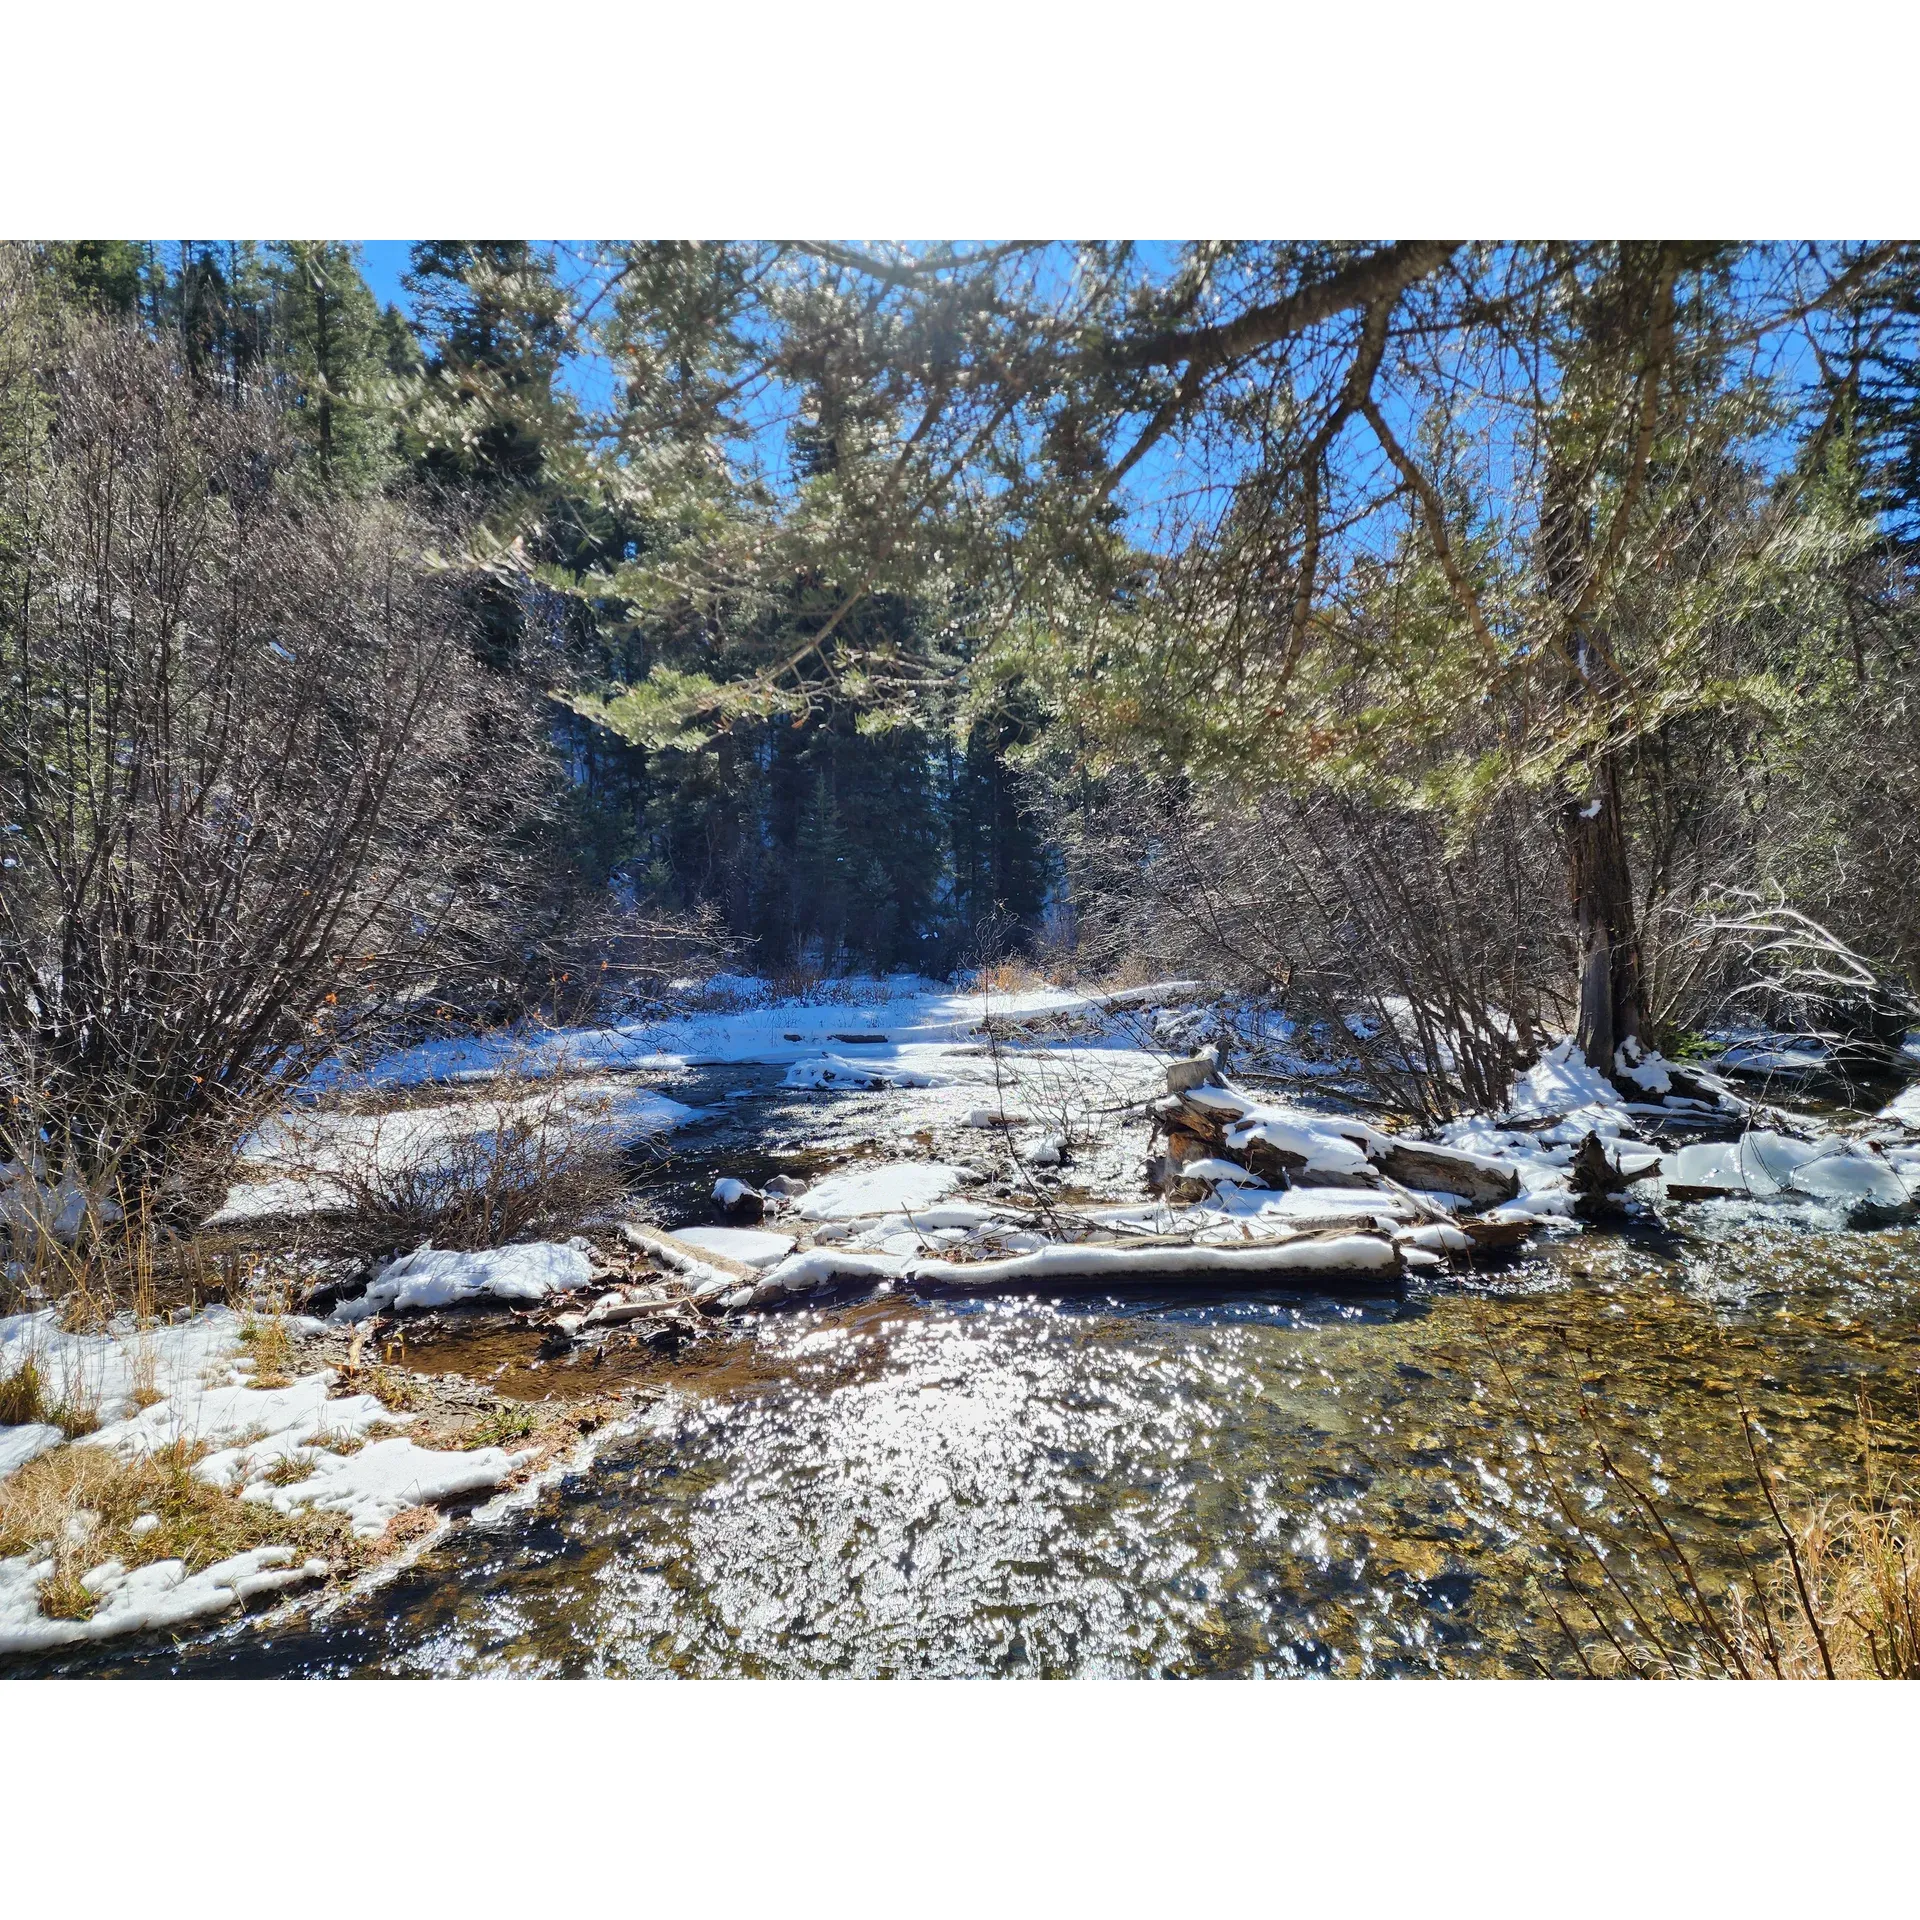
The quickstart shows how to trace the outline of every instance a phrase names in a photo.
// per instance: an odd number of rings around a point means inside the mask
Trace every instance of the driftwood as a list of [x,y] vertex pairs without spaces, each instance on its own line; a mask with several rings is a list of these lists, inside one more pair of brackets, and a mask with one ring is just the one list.
[[1621,1208],[1626,1190],[1632,1183],[1657,1175],[1660,1163],[1657,1159],[1631,1173],[1624,1172],[1606,1150],[1597,1133],[1590,1131],[1583,1138],[1573,1159],[1569,1183],[1576,1197],[1575,1210],[1585,1217],[1616,1212]]
[[669,1266],[684,1272],[691,1268],[700,1268],[748,1282],[760,1278],[759,1270],[718,1252],[695,1246],[650,1226],[624,1220],[619,1227],[620,1236],[630,1247],[657,1255]]
[[[1166,1070],[1170,1097],[1158,1107],[1175,1172],[1193,1158],[1229,1157],[1271,1183],[1367,1189],[1380,1183],[1368,1173],[1316,1170],[1308,1174],[1306,1158],[1256,1139],[1240,1149],[1227,1146],[1226,1137],[1232,1118],[1188,1097],[1200,1088],[1219,1084],[1218,1056],[1210,1049],[1189,1059],[1171,1062]],[[1433,1143],[1385,1135],[1385,1149],[1367,1148],[1377,1174],[1405,1189],[1456,1194],[1474,1208],[1496,1206],[1516,1199],[1521,1187],[1517,1168],[1489,1168],[1482,1157]]]
[[1536,1223],[1531,1219],[1497,1220],[1465,1216],[1453,1222],[1472,1243],[1473,1253],[1504,1251],[1523,1245],[1533,1232]]
[[1384,1174],[1407,1187],[1421,1190],[1457,1193],[1475,1208],[1501,1205],[1516,1198],[1521,1188],[1518,1168],[1490,1169],[1473,1156],[1445,1147],[1395,1138],[1376,1163]]

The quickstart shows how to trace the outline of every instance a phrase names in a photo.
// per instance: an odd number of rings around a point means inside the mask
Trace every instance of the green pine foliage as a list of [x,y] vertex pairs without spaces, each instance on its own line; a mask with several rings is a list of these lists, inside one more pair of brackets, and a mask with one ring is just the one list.
[[292,389],[295,420],[311,450],[311,459],[325,484],[360,493],[378,487],[393,474],[398,458],[395,414],[407,368],[404,325],[391,309],[382,312],[363,278],[351,247],[339,242],[285,240],[268,247],[268,272],[274,295],[273,355],[278,376]]

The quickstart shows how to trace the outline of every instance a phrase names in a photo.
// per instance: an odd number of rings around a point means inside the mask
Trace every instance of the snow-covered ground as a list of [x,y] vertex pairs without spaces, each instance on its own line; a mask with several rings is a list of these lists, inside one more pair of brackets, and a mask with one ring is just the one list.
[[[531,1457],[494,1447],[442,1450],[421,1447],[396,1432],[415,1418],[366,1394],[335,1395],[335,1373],[322,1368],[279,1386],[255,1386],[242,1317],[221,1307],[177,1324],[77,1335],[61,1330],[51,1310],[0,1319],[0,1377],[32,1363],[50,1405],[89,1409],[103,1424],[69,1443],[58,1428],[0,1428],[0,1476],[59,1444],[107,1449],[129,1459],[182,1443],[204,1451],[193,1471],[208,1483],[288,1514],[304,1509],[344,1512],[358,1535],[374,1538],[404,1509],[499,1487]],[[55,1566],[50,1555],[29,1553],[0,1561],[0,1653],[21,1652],[178,1625],[327,1573],[285,1545],[272,1543],[193,1573],[178,1559],[129,1569],[117,1560],[102,1561],[82,1577],[99,1602],[87,1620],[47,1618],[37,1596]],[[288,1464],[307,1470],[304,1477],[287,1475]]]
[[882,1063],[909,1070],[971,1037],[984,1020],[1096,1013],[1104,997],[1050,986],[1011,992],[958,989],[911,975],[839,980],[814,997],[774,1000],[763,983],[737,978],[703,1010],[597,1028],[525,1029],[432,1041],[390,1055],[356,1076],[328,1076],[317,1084],[395,1088],[513,1073],[536,1076],[614,1071],[668,1070],[723,1063],[786,1064],[841,1053],[848,1044],[861,1047],[860,1066]]
[[353,1187],[416,1171],[425,1175],[502,1150],[500,1142],[520,1137],[622,1146],[640,1139],[665,1135],[694,1117],[695,1110],[653,1089],[587,1074],[548,1090],[370,1113],[329,1109],[289,1111],[258,1127],[241,1146],[241,1174],[209,1224],[223,1226],[270,1216],[290,1216],[350,1205]]

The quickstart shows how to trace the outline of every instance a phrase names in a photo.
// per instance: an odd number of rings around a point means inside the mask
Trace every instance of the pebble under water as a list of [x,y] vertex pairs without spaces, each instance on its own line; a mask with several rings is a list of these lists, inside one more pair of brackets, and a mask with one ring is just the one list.
[[1719,1203],[1675,1213],[1675,1230],[1580,1237],[1497,1275],[1375,1296],[1287,1293],[928,1302],[896,1297],[761,1318],[687,1354],[638,1426],[527,1511],[457,1533],[388,1585],[321,1619],[275,1629],[240,1622],[182,1648],[107,1649],[50,1670],[162,1675],[1210,1675],[1531,1674],[1580,1670],[1558,1624],[1547,1478],[1598,1527],[1617,1514],[1618,1490],[1590,1470],[1594,1430],[1631,1461],[1705,1571],[1774,1550],[1737,1412],[1750,1408],[1781,1484],[1806,1498],[1855,1486],[1860,1394],[1909,1436],[1920,1363],[1920,1229],[1857,1233]]

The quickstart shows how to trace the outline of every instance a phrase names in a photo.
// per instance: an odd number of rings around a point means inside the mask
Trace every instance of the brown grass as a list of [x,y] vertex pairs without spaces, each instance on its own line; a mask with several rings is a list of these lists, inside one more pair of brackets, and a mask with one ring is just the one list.
[[46,1380],[31,1353],[20,1366],[0,1380],[0,1425],[47,1424],[59,1427],[71,1440],[96,1430],[100,1424],[97,1406],[85,1387],[70,1382],[67,1398],[56,1401],[50,1397]]
[[261,1314],[249,1313],[243,1317],[238,1336],[255,1362],[250,1384],[259,1390],[280,1388],[291,1384],[296,1370],[296,1359],[292,1336],[281,1311],[269,1311]]
[[[143,1457],[125,1458],[105,1447],[63,1446],[30,1462],[0,1483],[0,1557],[52,1553],[54,1573],[41,1589],[41,1609],[53,1617],[86,1618],[96,1603],[79,1582],[89,1569],[115,1557],[129,1568],[170,1559],[182,1560],[190,1572],[259,1545],[284,1543],[305,1555],[328,1558],[338,1569],[357,1565],[368,1557],[343,1514],[283,1514],[202,1480],[191,1470],[206,1449],[182,1444]],[[134,1520],[150,1512],[160,1524],[140,1534],[132,1531]]]
[[471,1448],[491,1446],[509,1447],[533,1433],[541,1424],[541,1418],[534,1408],[523,1403],[502,1403],[481,1415],[466,1426],[459,1439],[459,1446]]
[[1773,1487],[1771,1472],[1754,1444],[1755,1471],[1784,1542],[1786,1561],[1751,1599],[1736,1590],[1732,1598],[1728,1630],[1743,1665],[1758,1678],[1920,1679],[1920,1503],[1915,1489],[1880,1472],[1870,1409],[1863,1399],[1860,1412],[1861,1486],[1851,1497],[1783,1510]]
[[0,1426],[45,1423],[49,1417],[41,1375],[35,1361],[30,1357],[12,1373],[0,1379]]

